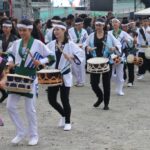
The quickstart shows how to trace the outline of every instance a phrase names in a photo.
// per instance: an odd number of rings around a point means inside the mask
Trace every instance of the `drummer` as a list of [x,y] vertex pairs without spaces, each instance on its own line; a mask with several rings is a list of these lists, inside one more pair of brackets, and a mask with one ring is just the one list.
[[[104,30],[105,24],[105,20],[103,18],[99,18],[101,19],[96,20],[95,25],[95,30],[97,30],[93,33],[91,33],[86,41],[86,49],[87,53],[92,57],[90,58],[99,57],[103,57],[103,52],[104,46],[103,41],[106,41],[107,36],[107,32]],[[90,81],[93,92],[95,93],[98,99],[94,104],[94,105],[92,106],[97,107],[104,101],[104,110],[108,110],[109,109],[110,91],[110,82],[111,72],[111,68],[110,71],[102,74],[103,90],[103,92],[99,85],[100,82],[100,78],[101,74],[96,74],[94,73],[90,74]]]
[[[48,87],[48,100],[50,104],[61,116],[58,126],[61,127],[63,127],[64,131],[68,131],[72,129],[70,117],[71,117],[71,108],[69,100],[70,89],[72,85],[72,80],[71,63],[73,62],[77,64],[78,65],[80,65],[84,59],[84,54],[82,49],[77,46],[74,42],[69,40],[68,37],[66,30],[66,27],[64,23],[56,23],[54,27],[54,34],[56,38],[56,40],[54,40],[47,45],[52,52],[56,54],[55,55],[56,62],[53,66],[53,68],[58,69],[60,70],[63,77],[63,81],[64,81],[63,85],[59,86],[52,87]],[[57,102],[57,96],[59,89],[60,91],[60,96],[62,105]]]
[[[2,52],[4,52],[3,54],[2,57],[8,59],[6,57],[8,56],[5,54],[4,55],[5,51],[6,53],[9,47],[10,48],[12,44],[17,38],[13,33],[12,35],[12,28],[13,30],[12,22],[9,20],[5,20],[2,25],[2,31],[3,31],[1,44],[0,45],[0,50],[2,50]],[[0,103],[1,103],[6,99],[8,95],[6,91],[4,90],[6,89],[1,89],[0,87],[0,92],[2,93],[2,97],[0,99]]]
[[[50,51],[43,43],[38,40],[34,39],[31,35],[31,34],[33,27],[31,21],[26,19],[27,20],[23,20],[18,24],[17,25],[18,29],[21,39],[18,40],[14,42],[12,46],[8,51],[11,55],[8,59],[10,66],[13,62],[16,67],[15,70],[16,75],[17,74],[31,77],[34,80],[32,86],[32,92],[23,94],[24,93],[19,93],[15,92],[9,93],[7,103],[7,109],[11,119],[16,128],[16,134],[15,138],[12,139],[11,143],[13,144],[17,144],[21,142],[28,134],[29,136],[29,140],[28,145],[36,145],[38,142],[38,137],[39,139],[38,132],[37,121],[35,104],[36,102],[37,79],[36,76],[36,69],[39,65],[54,61],[54,57]],[[20,117],[17,111],[17,105],[20,100],[21,95],[25,97],[25,106],[26,114],[29,126],[27,132]],[[4,80],[0,82],[1,87],[5,85],[5,80],[7,79],[2,79]],[[14,59],[11,58],[12,55]]]
[[150,71],[150,59],[147,59],[145,56],[145,55],[144,51],[142,47],[149,46],[150,46],[150,33],[149,20],[146,18],[145,17],[142,21],[142,27],[139,29],[138,34],[137,40],[139,48],[138,55],[138,56],[143,58],[143,63],[140,67],[139,65],[138,72],[138,78],[136,79],[140,80],[144,78],[144,74],[145,74],[147,70]]
[[[70,38],[73,42],[78,44],[78,46],[82,48],[83,45],[88,37],[88,33],[87,32],[83,27],[83,19],[79,17],[75,19],[75,27],[70,28],[68,31],[68,33]],[[85,62],[86,58],[84,58],[85,60],[80,64],[82,65],[77,65],[74,63],[73,62],[72,68],[73,74],[76,80],[76,84],[75,86],[79,87],[83,87],[85,83]],[[84,49],[83,52],[85,53]],[[86,54],[83,55],[86,56]]]

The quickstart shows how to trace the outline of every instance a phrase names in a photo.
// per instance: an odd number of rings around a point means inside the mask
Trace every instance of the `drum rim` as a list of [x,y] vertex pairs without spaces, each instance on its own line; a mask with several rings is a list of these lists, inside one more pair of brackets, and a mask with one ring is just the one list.
[[[110,62],[109,61],[109,59],[104,57],[93,57],[95,58],[91,58],[87,60],[87,63],[92,64],[102,64]],[[100,62],[102,63],[98,62],[100,63],[94,62],[89,62],[92,60],[96,59],[94,60],[98,59],[96,60],[101,59],[106,61],[104,62]]]
[[26,79],[32,80],[32,78],[30,78],[30,77],[17,74],[7,74],[7,76],[16,77],[20,77]]
[[[40,73],[38,74],[43,73],[60,73],[60,70],[59,69],[43,69],[39,71],[36,73]],[[47,70],[49,72],[46,72]],[[53,70],[53,72],[52,71]],[[44,71],[45,71],[45,72],[44,72]],[[50,72],[50,71],[51,71],[51,72]]]

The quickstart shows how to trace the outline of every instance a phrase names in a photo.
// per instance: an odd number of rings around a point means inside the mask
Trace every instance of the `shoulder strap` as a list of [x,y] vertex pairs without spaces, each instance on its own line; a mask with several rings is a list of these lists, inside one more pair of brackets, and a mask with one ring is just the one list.
[[145,42],[146,40],[147,42],[145,34],[142,28],[140,28],[139,31],[141,34]]

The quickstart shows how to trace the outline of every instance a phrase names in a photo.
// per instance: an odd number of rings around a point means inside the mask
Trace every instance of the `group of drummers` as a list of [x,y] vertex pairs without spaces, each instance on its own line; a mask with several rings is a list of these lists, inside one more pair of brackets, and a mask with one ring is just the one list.
[[[90,81],[91,87],[97,98],[97,99],[93,106],[98,108],[104,100],[104,110],[109,110],[109,105],[111,89],[111,80],[115,81],[116,85],[116,94],[122,96],[124,95],[123,88],[125,82],[128,76],[128,86],[131,87],[134,83],[134,65],[138,65],[138,79],[143,79],[146,70],[150,70],[150,51],[149,47],[150,43],[150,34],[149,19],[143,19],[141,27],[137,28],[135,22],[128,22],[127,18],[122,20],[122,22],[117,18],[113,18],[108,22],[105,17],[98,18],[94,23],[94,30],[90,33],[85,29],[83,27],[83,19],[80,17],[75,18],[74,25],[69,27],[63,22],[56,18],[52,18],[52,27],[46,31],[45,38],[45,43],[37,39],[32,36],[33,22],[27,19],[21,20],[17,25],[17,31],[19,35],[18,39],[11,33],[12,27],[12,22],[9,20],[5,20],[2,25],[2,31],[3,29],[0,57],[0,89],[3,95],[1,101],[2,103],[7,96],[7,107],[8,113],[12,121],[16,128],[16,135],[11,142],[13,144],[19,144],[27,135],[29,139],[28,145],[37,145],[39,140],[36,111],[36,100],[38,93],[38,84],[47,84],[47,96],[49,104],[61,115],[58,126],[62,128],[65,131],[70,131],[72,127],[70,118],[71,116],[70,95],[70,89],[73,84],[73,75],[75,79],[77,87],[83,87],[85,84],[86,71],[90,73]],[[28,131],[24,126],[21,118],[17,110],[17,105],[22,95],[25,99],[25,108],[28,124]],[[57,100],[58,91],[60,91],[61,105]],[[99,87],[100,80],[102,80],[103,86],[103,90]],[[128,67],[128,75],[126,75],[126,70]],[[2,119],[0,121],[1,125],[3,125]]]

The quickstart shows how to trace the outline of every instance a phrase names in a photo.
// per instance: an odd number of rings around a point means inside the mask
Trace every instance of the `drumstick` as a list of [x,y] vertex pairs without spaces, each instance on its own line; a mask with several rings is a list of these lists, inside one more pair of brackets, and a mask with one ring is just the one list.
[[32,60],[32,61],[36,61],[35,60],[29,49],[26,49],[26,50],[29,54]]
[[[34,58],[29,49],[25,49],[29,51],[26,52],[28,52],[33,62],[37,59],[34,59]],[[40,69],[44,68],[44,65],[41,64],[37,66],[37,70],[42,70]]]
[[67,60],[68,58],[69,60],[69,56],[65,53],[64,53],[62,48],[58,46],[60,45],[56,44],[57,48],[59,48],[59,49]]

